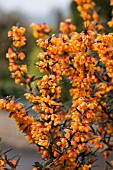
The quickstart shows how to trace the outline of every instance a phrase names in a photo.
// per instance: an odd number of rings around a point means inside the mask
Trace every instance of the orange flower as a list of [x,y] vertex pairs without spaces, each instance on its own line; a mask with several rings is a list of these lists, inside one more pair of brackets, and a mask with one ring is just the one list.
[[19,48],[25,45],[26,38],[24,37],[26,36],[23,36],[25,32],[25,28],[21,27],[19,28],[15,26],[13,26],[11,30],[11,31],[8,32],[8,37],[12,38],[14,47]]
[[109,27],[113,27],[113,16],[111,20],[112,21],[108,21],[108,25]]
[[49,25],[43,24],[38,25],[34,23],[29,26],[33,29],[33,36],[36,38],[42,38],[50,33],[50,30],[48,26]]

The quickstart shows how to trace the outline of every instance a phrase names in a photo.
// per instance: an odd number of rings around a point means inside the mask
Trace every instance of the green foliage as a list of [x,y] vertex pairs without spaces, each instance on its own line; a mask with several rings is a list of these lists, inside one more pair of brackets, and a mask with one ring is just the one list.
[[5,80],[0,80],[0,96],[4,97],[8,95],[15,95],[13,96],[18,97],[22,96],[22,95],[24,92],[23,88],[19,85],[16,85],[14,82],[14,80],[4,79]]
[[28,65],[29,73],[34,76],[38,77],[42,75],[42,72],[41,74],[38,68],[36,68],[36,62],[38,62],[37,54],[41,52],[41,49],[36,46],[35,45],[32,51],[31,51],[28,57],[29,58]]

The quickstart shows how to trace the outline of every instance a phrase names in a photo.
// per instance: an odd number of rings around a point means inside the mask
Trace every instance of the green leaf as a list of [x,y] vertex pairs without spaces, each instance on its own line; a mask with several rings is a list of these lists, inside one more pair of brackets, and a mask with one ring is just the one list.
[[53,161],[53,159],[51,159],[47,161],[44,166],[45,167],[52,163]]
[[12,148],[2,153],[3,154],[5,154],[11,151],[12,150],[14,149]]
[[17,166],[20,160],[21,156],[22,155],[20,155],[17,160],[16,162],[16,166]]
[[107,161],[106,160],[107,165],[111,168],[113,168],[113,166]]
[[7,162],[7,156],[8,155],[4,154],[5,159]]
[[43,166],[38,162],[34,162],[34,165],[32,166],[39,168],[41,168],[42,170]]
[[64,167],[66,167],[66,158],[64,161]]

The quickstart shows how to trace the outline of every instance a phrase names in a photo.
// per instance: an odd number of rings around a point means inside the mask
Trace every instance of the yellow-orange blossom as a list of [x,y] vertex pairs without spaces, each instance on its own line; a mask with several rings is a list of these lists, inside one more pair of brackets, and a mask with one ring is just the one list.
[[[9,60],[9,69],[12,73],[12,78],[15,78],[15,83],[20,84],[29,90],[25,95],[26,99],[30,101],[33,104],[32,109],[39,115],[37,120],[29,116],[21,103],[17,103],[12,99],[0,99],[0,110],[5,110],[10,112],[10,117],[14,118],[19,129],[23,131],[26,135],[26,139],[32,144],[36,144],[47,164],[45,168],[59,170],[63,169],[66,170],[73,169],[84,170],[89,170],[92,166],[94,159],[92,148],[91,145],[96,149],[103,149],[106,144],[107,149],[103,152],[106,159],[109,153],[106,150],[110,151],[109,148],[113,149],[113,145],[111,139],[113,136],[113,115],[107,113],[107,102],[105,102],[110,93],[113,89],[113,36],[112,32],[107,35],[98,33],[104,28],[100,23],[93,27],[93,23],[99,20],[98,13],[93,9],[95,5],[93,1],[89,0],[75,0],[78,5],[78,9],[81,13],[81,17],[83,17],[84,21],[92,23],[92,27],[87,29],[80,33],[75,32],[76,27],[72,24],[70,18],[60,24],[60,34],[51,36],[49,39],[42,38],[51,32],[48,26],[44,24],[40,25],[32,24],[31,27],[33,28],[35,38],[40,38],[37,42],[38,46],[42,48],[42,52],[38,54],[39,61],[36,64],[40,71],[46,74],[38,82],[36,86],[39,92],[35,93],[32,84],[34,80],[27,70],[27,66],[17,62],[25,58],[25,54],[22,52],[18,52],[18,49],[25,45],[26,38],[24,36],[25,28],[12,27],[12,29],[8,35],[13,41],[13,46],[17,49],[16,53],[11,47],[6,56]],[[72,103],[69,108],[65,109],[65,103],[62,102],[61,97],[61,85],[62,77],[66,77],[69,81],[71,85],[70,94],[72,98]],[[84,154],[87,159],[86,163],[81,162]],[[90,15],[89,10],[92,10],[92,15]],[[105,138],[110,138],[108,142]],[[105,69],[103,74],[103,68]]]

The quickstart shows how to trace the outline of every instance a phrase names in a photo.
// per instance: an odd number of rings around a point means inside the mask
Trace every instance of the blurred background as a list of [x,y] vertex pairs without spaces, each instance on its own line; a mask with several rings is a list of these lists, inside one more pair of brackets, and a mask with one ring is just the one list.
[[[27,62],[29,66],[29,71],[32,75],[34,72],[39,75],[40,74],[37,69],[36,70],[34,65],[37,60],[37,55],[39,51],[38,47],[36,45],[36,39],[34,39],[32,35],[32,31],[29,26],[31,23],[35,23],[40,24],[45,23],[49,25],[53,32],[58,32],[59,23],[67,18],[72,18],[72,22],[77,25],[77,31],[79,32],[83,30],[83,26],[82,21],[76,8],[76,4],[71,0],[56,0],[58,1],[50,0],[30,0],[32,1],[26,0],[0,0],[0,96],[2,97],[13,94],[16,98],[21,97],[24,92],[20,85],[15,85],[14,80],[11,79],[10,71],[9,73],[8,68],[8,62],[5,56],[9,47],[11,45],[9,40],[6,35],[13,25],[19,24],[27,29],[26,34],[27,40],[27,44],[24,51],[27,56]],[[20,166],[16,170],[31,170],[33,162],[37,160],[37,162],[41,160],[40,154],[36,152],[36,146],[30,146],[28,142],[25,139],[24,134],[18,131],[14,121],[8,118],[8,113],[1,111],[0,114],[0,136],[2,140],[5,151],[9,148],[14,147],[13,151],[8,155],[22,154],[22,157],[20,161]],[[111,9],[109,5],[109,0],[103,1],[104,0],[97,1],[99,0],[94,0],[97,4],[96,10],[100,13],[103,24],[108,20],[110,20],[111,16]],[[66,87],[67,88],[64,82],[64,91]],[[33,113],[30,114],[33,116]]]

